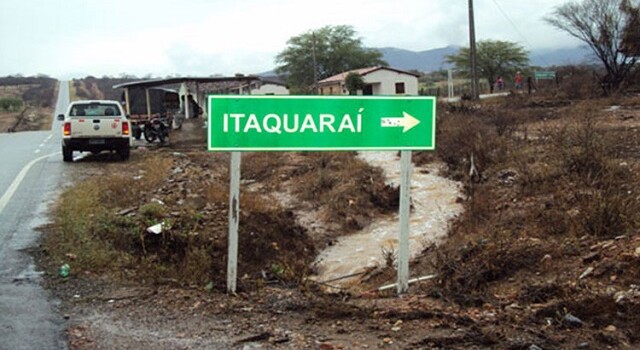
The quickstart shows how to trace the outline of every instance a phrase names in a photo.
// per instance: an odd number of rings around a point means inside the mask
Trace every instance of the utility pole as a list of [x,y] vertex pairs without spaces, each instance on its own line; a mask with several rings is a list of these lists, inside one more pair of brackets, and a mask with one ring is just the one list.
[[473,0],[468,0],[469,12],[469,26],[470,44],[471,78],[471,99],[476,100],[479,98],[477,68],[477,60],[476,47],[475,32],[474,15],[473,4]]
[[317,69],[316,48],[316,39],[315,32],[316,31],[312,32],[312,51],[313,71],[314,83],[313,88],[313,92],[316,96],[318,94],[317,83],[318,85]]

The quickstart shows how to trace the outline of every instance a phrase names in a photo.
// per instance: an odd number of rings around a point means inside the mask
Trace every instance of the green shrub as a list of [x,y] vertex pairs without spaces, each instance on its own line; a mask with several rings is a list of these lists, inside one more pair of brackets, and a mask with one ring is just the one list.
[[14,98],[0,98],[0,110],[2,111],[9,112],[13,112],[18,111],[22,108],[23,104],[23,103],[20,99]]

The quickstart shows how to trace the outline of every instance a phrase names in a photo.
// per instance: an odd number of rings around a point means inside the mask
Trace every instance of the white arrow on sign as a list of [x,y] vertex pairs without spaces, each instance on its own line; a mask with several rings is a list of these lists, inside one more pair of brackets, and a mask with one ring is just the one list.
[[403,117],[398,118],[396,117],[381,118],[381,127],[403,127],[403,133],[408,131],[420,123],[420,120],[419,120],[407,113],[403,111]]

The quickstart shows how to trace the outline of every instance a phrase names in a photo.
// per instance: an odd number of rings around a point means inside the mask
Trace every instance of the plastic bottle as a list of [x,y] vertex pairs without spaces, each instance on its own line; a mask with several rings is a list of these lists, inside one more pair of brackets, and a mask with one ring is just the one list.
[[64,264],[60,267],[59,271],[59,275],[64,278],[68,277],[70,273],[70,267],[68,264]]

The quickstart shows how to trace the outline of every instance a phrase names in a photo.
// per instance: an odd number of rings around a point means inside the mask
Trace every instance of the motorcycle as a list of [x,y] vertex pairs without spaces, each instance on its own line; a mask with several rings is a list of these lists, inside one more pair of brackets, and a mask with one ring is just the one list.
[[165,143],[168,138],[171,127],[172,121],[170,117],[166,116],[163,116],[149,120],[144,123],[144,132],[143,130],[145,140],[150,143],[154,142],[157,138],[160,143]]

